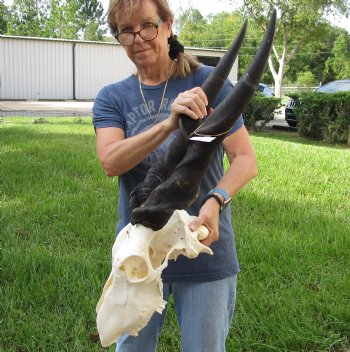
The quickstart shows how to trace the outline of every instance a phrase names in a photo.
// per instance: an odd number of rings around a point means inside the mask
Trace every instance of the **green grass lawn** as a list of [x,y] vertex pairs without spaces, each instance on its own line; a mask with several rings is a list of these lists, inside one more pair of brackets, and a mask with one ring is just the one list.
[[[114,347],[103,349],[96,340],[95,306],[110,270],[110,254],[114,238],[118,192],[117,178],[107,178],[98,163],[95,151],[95,139],[90,118],[47,118],[34,125],[35,118],[8,118],[0,120],[0,213],[1,253],[1,324],[0,351],[49,351],[114,351]],[[257,154],[260,174],[234,200],[232,205],[238,251],[242,270],[239,276],[238,299],[234,320],[227,343],[227,351],[350,351],[350,149],[303,140],[295,134],[261,132],[252,135]],[[180,333],[174,317],[173,302],[170,300],[167,320],[160,342],[158,351],[180,351]]]

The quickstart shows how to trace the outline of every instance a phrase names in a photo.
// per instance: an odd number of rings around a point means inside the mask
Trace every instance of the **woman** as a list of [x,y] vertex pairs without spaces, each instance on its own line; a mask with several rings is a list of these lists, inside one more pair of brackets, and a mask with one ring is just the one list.
[[[179,114],[184,114],[193,119],[201,119],[207,115],[207,98],[200,87],[212,69],[201,65],[193,58],[183,53],[183,48],[176,40],[172,32],[173,15],[166,0],[110,0],[108,19],[110,28],[136,67],[136,74],[102,89],[95,100],[93,121],[95,126],[98,158],[108,176],[119,176],[119,196],[117,233],[131,221],[128,206],[129,194],[136,185],[143,180],[149,168],[157,159],[162,158],[178,127]],[[209,235],[202,243],[212,247],[214,256],[202,255],[195,259],[179,257],[176,262],[170,261],[162,276],[164,300],[168,300],[169,293],[173,295],[182,336],[182,350],[190,352],[203,351],[218,352],[225,351],[225,342],[232,318],[235,303],[237,274],[239,270],[231,221],[230,207],[223,209],[240,189],[257,174],[255,153],[241,117],[239,118],[212,159],[210,167],[202,181],[200,194],[195,204],[187,212],[198,217],[188,226],[193,231],[203,225],[209,229]],[[135,337],[124,335],[118,340],[117,351],[155,351],[166,311],[161,316],[156,312],[146,327]],[[227,80],[213,107],[217,106],[233,87]],[[230,161],[230,166],[225,175],[223,171],[223,150]]]

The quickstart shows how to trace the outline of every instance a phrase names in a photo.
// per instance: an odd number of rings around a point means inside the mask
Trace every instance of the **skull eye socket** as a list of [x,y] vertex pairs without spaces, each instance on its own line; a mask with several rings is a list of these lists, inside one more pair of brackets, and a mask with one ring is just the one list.
[[[152,267],[155,269],[159,268],[163,263],[165,259],[166,255],[165,253],[158,254],[154,251],[152,247],[149,247],[149,256]],[[169,245],[169,249],[171,248]]]
[[125,274],[130,282],[138,282],[143,279],[148,277],[149,273],[147,265],[145,261],[142,257],[138,256],[131,256],[126,259],[122,263],[119,268],[120,271]]

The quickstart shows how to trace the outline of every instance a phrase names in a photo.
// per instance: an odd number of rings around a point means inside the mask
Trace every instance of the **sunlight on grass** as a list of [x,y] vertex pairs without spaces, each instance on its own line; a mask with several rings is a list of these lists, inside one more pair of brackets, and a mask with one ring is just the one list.
[[[1,258],[1,294],[3,301],[0,312],[2,321],[0,351],[114,351],[114,347],[103,349],[96,340],[95,307],[110,268],[110,254],[114,239],[118,193],[118,179],[106,177],[98,162],[95,149],[95,137],[90,118],[45,118],[45,123],[34,124],[34,118],[5,118],[0,120],[0,229],[3,240]],[[242,271],[239,276],[237,308],[227,343],[227,351],[345,351],[350,348],[349,334],[350,318],[350,179],[350,150],[339,146],[329,146],[321,142],[307,141],[294,134],[262,132],[251,135],[258,156],[259,176],[234,198],[232,206],[238,252]],[[173,301],[169,300],[168,315],[158,349],[162,352],[175,352],[181,349],[180,333],[175,317]]]

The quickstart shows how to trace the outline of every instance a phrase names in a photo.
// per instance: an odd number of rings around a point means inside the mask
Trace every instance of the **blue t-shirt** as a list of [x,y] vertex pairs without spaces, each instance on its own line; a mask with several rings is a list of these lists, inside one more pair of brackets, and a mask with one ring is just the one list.
[[[142,85],[144,96],[148,104],[151,118],[142,98],[137,77],[133,75],[116,83],[108,85],[101,89],[96,98],[93,109],[93,123],[95,128],[115,127],[124,130],[126,138],[136,135],[152,127],[157,118],[159,108],[165,84],[153,86]],[[201,254],[196,259],[190,259],[184,256],[179,256],[176,261],[172,260],[164,271],[162,277],[165,282],[178,281],[211,281],[225,278],[238,272],[239,268],[234,240],[234,234],[231,219],[231,210],[229,206],[220,214],[219,235],[219,240],[210,245],[215,255]],[[129,194],[145,177],[146,173],[156,160],[163,158],[170,143],[175,136],[177,132],[174,133],[134,168],[118,177],[119,191],[118,211],[119,219],[117,226],[117,233],[130,222],[129,204]],[[185,78],[170,79],[167,87],[159,121],[166,119],[170,113],[170,106],[179,93],[197,86],[201,86],[213,68],[208,66],[200,66],[193,74]],[[224,174],[223,160],[224,154],[223,148],[221,145],[214,153],[209,169],[202,179],[199,196],[195,203],[187,210],[189,214],[197,216],[199,212],[201,202],[209,191],[215,187]],[[213,105],[214,109],[232,89],[232,85],[227,79],[220,93]],[[229,134],[233,133],[243,126],[243,120],[241,116],[234,125]]]

